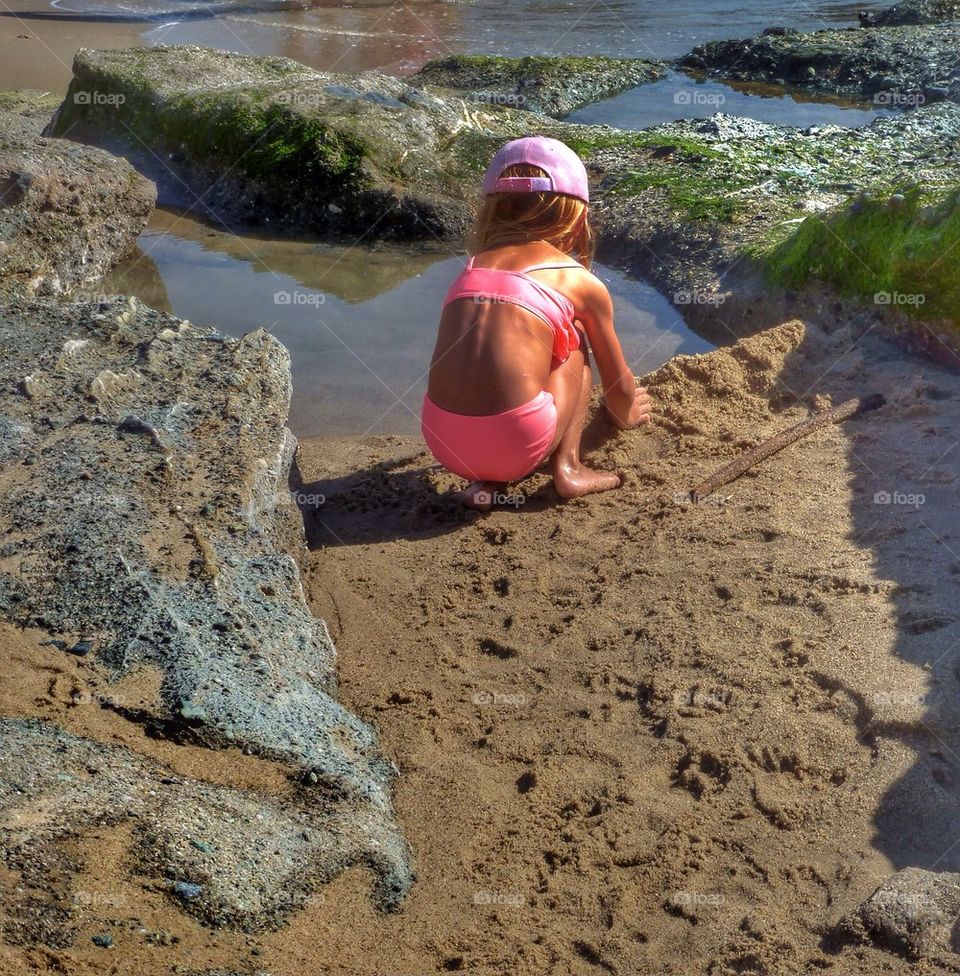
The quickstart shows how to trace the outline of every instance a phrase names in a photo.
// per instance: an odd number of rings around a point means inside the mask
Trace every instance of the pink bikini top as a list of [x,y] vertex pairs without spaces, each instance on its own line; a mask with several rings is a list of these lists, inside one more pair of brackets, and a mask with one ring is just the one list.
[[554,337],[553,346],[553,359],[555,366],[565,361],[572,351],[580,347],[580,332],[574,325],[575,311],[573,304],[566,296],[529,275],[529,271],[552,268],[583,267],[579,264],[540,264],[517,270],[474,267],[474,256],[470,256],[465,268],[452,284],[444,300],[443,307],[456,299],[468,297],[484,300],[492,304],[506,302],[517,305],[534,314],[552,329]]

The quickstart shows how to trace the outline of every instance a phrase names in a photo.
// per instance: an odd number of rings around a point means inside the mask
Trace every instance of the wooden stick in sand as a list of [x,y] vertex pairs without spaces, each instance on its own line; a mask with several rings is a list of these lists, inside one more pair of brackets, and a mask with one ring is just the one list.
[[864,397],[851,399],[835,407],[817,414],[784,430],[746,451],[733,461],[716,471],[691,490],[690,498],[693,503],[700,502],[718,488],[736,479],[748,470],[792,443],[829,424],[836,423],[878,408],[886,401],[880,393]]

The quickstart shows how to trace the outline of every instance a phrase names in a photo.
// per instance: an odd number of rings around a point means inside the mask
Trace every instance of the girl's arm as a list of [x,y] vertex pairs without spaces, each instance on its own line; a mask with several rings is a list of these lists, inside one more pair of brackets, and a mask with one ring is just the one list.
[[650,396],[644,388],[636,386],[634,375],[626,361],[614,328],[612,300],[605,285],[592,274],[581,275],[582,284],[576,305],[578,317],[585,328],[600,374],[606,408],[614,423],[621,428],[633,427],[650,420]]

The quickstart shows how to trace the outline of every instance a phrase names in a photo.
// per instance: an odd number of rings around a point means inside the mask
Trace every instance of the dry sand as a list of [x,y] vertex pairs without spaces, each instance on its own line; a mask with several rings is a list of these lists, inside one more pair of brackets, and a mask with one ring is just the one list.
[[[830,935],[836,923],[901,865],[958,870],[957,595],[960,577],[955,510],[960,380],[869,337],[821,334],[796,322],[704,357],[679,357],[650,378],[659,413],[651,430],[614,433],[600,420],[591,429],[595,464],[621,469],[629,479],[621,491],[560,505],[542,474],[518,486],[524,504],[483,516],[462,512],[447,495],[455,485],[411,439],[317,440],[301,444],[302,493],[326,498],[306,520],[312,549],[304,561],[310,600],[337,640],[342,701],[375,725],[400,770],[395,805],[416,855],[418,882],[399,913],[381,916],[370,905],[365,871],[349,870],[282,931],[255,936],[205,930],[125,870],[121,827],[79,841],[69,900],[81,936],[73,946],[0,950],[0,973],[195,973],[211,968],[276,976],[416,976],[458,971],[483,976],[956,972],[958,956],[916,965],[880,949],[844,943]],[[5,634],[14,682],[0,700],[4,713],[44,715],[96,739],[118,741],[200,778],[253,777],[266,792],[284,789],[284,777],[224,752],[211,759],[192,747],[149,741],[108,709],[83,664],[38,643],[42,634]],[[749,444],[833,401],[875,391],[889,399],[881,411],[813,435],[695,509],[678,494]],[[0,873],[4,899],[25,898],[14,875]],[[97,950],[88,936],[113,931],[117,947]],[[133,702],[150,688],[113,689]],[[874,502],[884,490],[918,498]]]
[[[314,551],[308,568],[314,609],[329,621],[338,646],[344,701],[377,726],[401,769],[396,805],[419,859],[419,882],[401,916],[379,920],[352,896],[345,916],[334,885],[324,912],[297,920],[285,939],[320,935],[304,961],[332,973],[579,974],[885,972],[911,968],[893,955],[834,944],[826,933],[895,869],[907,863],[957,870],[956,616],[960,546],[955,533],[959,380],[869,339],[822,337],[796,323],[709,356],[675,360],[652,378],[660,416],[653,430],[618,434],[597,449],[595,462],[624,471],[629,483],[619,492],[559,506],[542,476],[523,484],[525,504],[484,517],[463,514],[436,494],[456,484],[412,444],[384,441],[303,444],[304,490],[328,497],[310,524]],[[675,495],[746,446],[832,400],[874,391],[890,401],[880,412],[812,436],[696,509]],[[874,503],[876,491],[926,494],[921,506]]]

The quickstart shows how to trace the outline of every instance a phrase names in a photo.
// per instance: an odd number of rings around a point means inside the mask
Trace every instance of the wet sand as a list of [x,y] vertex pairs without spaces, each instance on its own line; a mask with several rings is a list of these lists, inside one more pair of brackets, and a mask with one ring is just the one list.
[[5,16],[0,16],[0,90],[25,88],[65,93],[71,79],[73,57],[79,48],[88,47],[112,49],[141,45],[145,25],[136,23],[86,22],[74,20],[67,15],[61,17],[51,16],[41,20],[18,18],[15,14],[27,12],[55,13],[47,0],[3,0],[0,10]]

